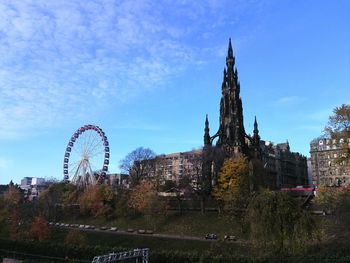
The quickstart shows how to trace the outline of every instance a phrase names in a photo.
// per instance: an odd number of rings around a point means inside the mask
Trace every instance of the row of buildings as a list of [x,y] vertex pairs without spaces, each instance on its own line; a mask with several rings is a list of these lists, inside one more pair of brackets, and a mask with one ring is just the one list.
[[[203,148],[201,149],[157,156],[157,162],[152,162],[151,176],[178,182],[185,177],[190,177],[195,185],[200,175],[206,177],[215,186],[221,165],[217,160],[217,154],[224,158],[241,155],[245,156],[249,160],[259,160],[267,172],[270,186],[274,188],[296,187],[301,185],[318,186],[345,186],[350,184],[350,161],[344,157],[350,153],[350,137],[333,139],[327,138],[320,138],[313,140],[310,144],[310,156],[309,160],[301,154],[290,150],[289,141],[275,144],[270,141],[261,139],[256,118],[254,122],[254,128],[251,135],[246,133],[243,120],[243,106],[240,94],[240,84],[232,48],[230,40],[228,49],[221,88],[219,127],[217,132],[210,135],[208,115],[205,120]],[[216,148],[211,160],[203,156],[206,150]]]
[[233,55],[231,40],[229,40],[228,51],[226,59],[226,66],[223,72],[223,78],[221,89],[219,128],[215,134],[210,135],[209,121],[207,115],[205,120],[204,135],[204,146],[202,149],[156,156],[157,162],[152,162],[152,167],[146,171],[153,177],[179,182],[183,177],[190,177],[194,185],[198,180],[199,176],[206,178],[212,186],[216,185],[218,174],[224,158],[242,155],[246,157],[249,161],[256,160],[260,161],[268,174],[269,181],[269,185],[274,188],[289,187],[294,187],[298,185],[308,185],[307,158],[301,154],[291,151],[288,142],[275,144],[267,140],[261,140],[259,133],[256,117],[254,121],[254,128],[252,135],[247,134],[244,127],[242,100],[240,96],[240,83],[238,79],[238,72],[235,66],[235,58]]
[[[144,169],[148,176],[157,179],[162,184],[167,181],[180,183],[182,179],[189,179],[193,186],[198,185],[199,179],[205,178],[212,188],[217,182],[218,176],[224,158],[241,156],[245,156],[250,162],[258,161],[264,169],[269,186],[276,189],[304,185],[344,186],[350,183],[350,164],[345,160],[339,161],[346,149],[350,148],[350,138],[331,139],[321,138],[313,140],[310,145],[311,158],[307,160],[302,154],[291,151],[288,141],[276,144],[260,138],[257,119],[254,120],[253,130],[251,134],[246,133],[243,118],[243,104],[240,95],[240,84],[230,39],[228,49],[221,87],[221,93],[219,123],[219,128],[214,134],[210,134],[209,119],[206,115],[204,126],[203,148],[190,151],[159,155],[154,159],[140,165],[149,165],[148,169]],[[44,178],[26,177],[22,180],[21,187],[32,201],[36,198],[45,185]],[[108,174],[105,181],[114,187],[129,188],[130,180],[129,176],[124,174]]]

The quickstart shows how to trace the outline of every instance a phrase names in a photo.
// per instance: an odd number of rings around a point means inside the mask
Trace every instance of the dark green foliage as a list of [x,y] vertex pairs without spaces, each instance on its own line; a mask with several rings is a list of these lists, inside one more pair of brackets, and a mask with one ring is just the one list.
[[318,237],[316,223],[314,219],[308,212],[301,209],[301,205],[298,200],[284,193],[265,190],[255,196],[249,205],[247,219],[250,226],[250,236],[253,243],[259,246],[275,250],[279,252],[288,251],[297,251],[304,248],[308,241],[312,241]]
[[75,186],[71,184],[65,183],[54,183],[47,188],[39,197],[39,207],[40,211],[47,219],[52,220],[60,220],[62,216],[64,216],[65,209],[64,209],[66,205],[70,203],[75,201],[73,196],[77,196],[77,190]]

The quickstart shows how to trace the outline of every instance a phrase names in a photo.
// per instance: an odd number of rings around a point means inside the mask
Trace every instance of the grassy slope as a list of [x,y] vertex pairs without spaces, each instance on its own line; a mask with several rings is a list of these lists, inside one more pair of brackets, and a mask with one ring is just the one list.
[[203,237],[208,233],[214,233],[221,237],[228,234],[242,237],[241,230],[241,226],[236,222],[228,217],[222,216],[215,213],[208,213],[204,215],[197,212],[188,212],[181,215],[175,213],[171,214],[166,217],[161,216],[157,217],[140,217],[128,218],[122,217],[112,220],[108,220],[88,218],[82,218],[74,220],[68,219],[63,220],[64,222],[71,223],[78,223],[99,226],[115,226],[119,229],[125,230],[129,228],[138,229],[151,229],[157,233],[166,234],[183,235]]

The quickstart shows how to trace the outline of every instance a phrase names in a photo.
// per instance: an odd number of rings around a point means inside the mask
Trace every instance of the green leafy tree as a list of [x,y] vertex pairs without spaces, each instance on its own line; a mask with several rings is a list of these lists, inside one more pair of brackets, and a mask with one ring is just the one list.
[[44,191],[43,191],[39,197],[39,208],[41,213],[47,218],[54,220],[58,220],[58,217],[62,215],[63,208],[71,202],[75,202],[71,196],[74,196],[77,190],[73,184],[61,183],[53,183]]
[[80,231],[78,230],[73,230],[69,231],[65,239],[64,243],[68,246],[80,247],[84,247],[88,245],[88,241],[86,235]]
[[340,203],[342,195],[340,189],[335,187],[331,187],[319,186],[317,189],[317,194],[315,200],[316,204],[321,205],[326,211],[330,212],[334,212],[337,208]]
[[23,238],[22,231],[22,220],[21,220],[17,211],[12,211],[9,217],[10,226],[9,229],[10,239],[13,240],[19,240]]
[[8,225],[7,221],[9,216],[8,215],[8,211],[6,211],[4,202],[3,197],[4,196],[0,195],[0,235],[7,232],[8,230]]
[[307,242],[319,238],[318,228],[314,219],[308,212],[301,209],[301,205],[298,200],[285,193],[267,190],[263,190],[253,198],[248,207],[247,220],[249,224],[250,232],[250,238],[254,244],[280,252],[300,250],[304,247]]

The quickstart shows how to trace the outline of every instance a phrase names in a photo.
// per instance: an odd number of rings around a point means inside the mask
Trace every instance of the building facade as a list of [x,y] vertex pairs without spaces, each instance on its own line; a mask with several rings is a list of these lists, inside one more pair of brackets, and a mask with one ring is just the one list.
[[265,141],[261,140],[260,144],[262,161],[263,161],[265,167],[269,172],[275,179],[275,184],[277,188],[288,187],[294,187],[300,185],[309,185],[308,173],[307,158],[301,154],[291,151],[289,146],[289,142],[276,144],[276,145],[269,141]]
[[185,152],[182,152],[167,154],[158,155],[152,163],[153,167],[150,172],[152,178],[158,179],[161,185],[166,181],[172,181],[178,183],[184,178],[188,178],[194,186],[202,174],[202,149]]
[[208,114],[205,119],[204,136],[204,146],[201,150],[170,154],[157,156],[153,171],[151,176],[165,180],[172,180],[177,182],[183,177],[188,175],[195,185],[200,175],[209,185],[209,192],[212,186],[216,184],[218,175],[222,165],[224,158],[243,155],[250,161],[254,159],[259,160],[263,165],[269,175],[270,181],[268,185],[274,188],[287,187],[293,187],[299,185],[308,185],[307,160],[305,156],[291,151],[288,142],[275,145],[268,141],[261,140],[258,127],[257,119],[254,120],[254,127],[252,135],[247,134],[244,127],[242,98],[240,96],[240,83],[238,77],[238,71],[235,65],[235,58],[233,55],[231,40],[229,40],[228,51],[226,58],[226,66],[223,72],[223,79],[221,87],[221,92],[219,126],[218,130],[214,135],[210,135],[210,131]]
[[[269,174],[270,181],[268,185],[278,187],[293,187],[299,185],[308,185],[307,160],[305,156],[291,151],[288,142],[275,145],[268,141],[261,140],[258,127],[257,119],[255,117],[254,124],[253,135],[248,135],[244,129],[242,100],[240,96],[240,83],[238,77],[238,71],[235,65],[235,58],[233,55],[231,40],[229,41],[228,51],[226,59],[226,66],[223,72],[223,78],[221,90],[222,94],[220,105],[220,109],[219,130],[211,137],[209,133],[209,122],[207,117],[205,122],[204,137],[204,149],[213,147],[214,140],[217,139],[215,146],[221,148],[226,157],[242,155],[249,160],[260,160]],[[210,168],[205,168],[206,165],[211,166],[210,161],[202,167],[210,172]],[[215,179],[217,175],[211,177]]]
[[331,139],[327,138],[319,138],[313,140],[310,144],[311,165],[312,169],[313,180],[313,184],[319,186],[344,186],[349,185],[350,181],[350,160],[342,160],[341,157],[345,157],[347,149],[350,147],[350,138]]
[[32,177],[24,177],[21,181],[21,183],[19,187],[24,191],[24,196],[26,200],[32,201],[38,199],[39,196],[41,192],[45,190],[47,187],[46,182],[44,178]]
[[111,173],[113,174],[107,174],[105,180],[108,185],[110,185],[115,188],[122,188],[126,189],[129,188],[129,175],[127,174],[115,173]]

